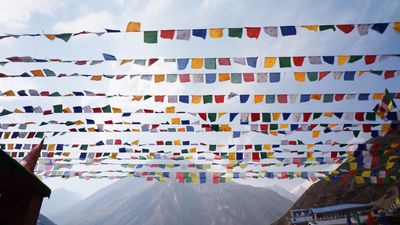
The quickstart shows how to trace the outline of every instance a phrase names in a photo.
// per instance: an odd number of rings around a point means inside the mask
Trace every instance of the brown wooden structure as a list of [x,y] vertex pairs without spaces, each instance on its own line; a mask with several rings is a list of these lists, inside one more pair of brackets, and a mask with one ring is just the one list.
[[2,150],[0,150],[0,225],[36,225],[42,202],[44,197],[50,197],[51,190],[32,173]]

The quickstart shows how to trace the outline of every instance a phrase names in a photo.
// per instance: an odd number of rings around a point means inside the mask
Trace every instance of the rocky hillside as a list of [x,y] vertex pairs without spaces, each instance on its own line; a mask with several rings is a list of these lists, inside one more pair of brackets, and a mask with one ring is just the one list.
[[[344,203],[372,203],[377,207],[387,207],[393,203],[399,194],[400,186],[398,180],[396,181],[391,180],[382,184],[357,184],[352,180],[347,184],[339,180],[329,182],[321,180],[310,187],[295,203],[290,209],[295,209],[317,207],[321,207]],[[393,143],[400,143],[400,129],[397,128],[390,131],[383,137],[377,137],[370,140],[367,143],[373,144],[372,149],[376,147],[381,154],[385,150],[390,149],[390,151],[386,153],[387,156],[400,155],[400,145],[394,148],[389,147]],[[289,216],[289,212],[288,212],[273,224],[283,225],[287,223],[287,217]],[[397,163],[391,170],[392,175],[399,177],[399,162],[397,158]],[[384,160],[379,162],[375,168],[379,170],[385,170],[386,163]],[[346,163],[340,166],[340,169],[348,169],[348,164]]]

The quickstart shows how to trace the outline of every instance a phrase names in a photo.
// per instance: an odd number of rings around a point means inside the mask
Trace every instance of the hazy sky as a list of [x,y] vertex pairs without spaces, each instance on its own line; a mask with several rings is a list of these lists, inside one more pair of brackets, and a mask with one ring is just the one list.
[[[140,21],[143,30],[233,27],[280,25],[377,23],[382,22],[400,21],[400,2],[396,0],[375,1],[371,0],[331,0],[251,1],[205,0],[201,1],[173,0],[126,1],[122,0],[110,1],[99,1],[15,0],[3,2],[0,11],[0,29],[2,33],[38,33],[77,32],[85,30],[102,31],[106,28],[124,29],[129,21]],[[347,35],[339,31],[311,32],[301,28],[296,36],[272,38],[262,33],[258,39],[248,39],[244,34],[242,39],[227,38],[202,40],[193,36],[190,41],[168,40],[161,40],[156,44],[144,44],[142,34],[113,34],[100,36],[88,35],[73,38],[67,43],[60,40],[50,41],[43,37],[32,38],[22,37],[18,39],[10,38],[0,40],[0,61],[9,56],[30,56],[39,58],[90,59],[102,59],[102,53],[108,53],[121,58],[134,58],[235,57],[259,56],[258,68],[250,68],[237,65],[212,72],[246,72],[293,71],[293,69],[285,69],[275,68],[267,71],[263,68],[260,59],[266,56],[378,54],[400,54],[400,34],[396,33],[390,28],[383,35],[371,30],[368,36],[361,36],[355,31]],[[385,88],[399,92],[399,77],[385,81],[381,77],[365,75],[354,82],[336,81],[330,76],[320,82],[308,83],[298,83],[288,76],[282,82],[274,84],[259,84],[255,83],[236,85],[228,83],[202,84],[156,84],[138,79],[117,81],[105,80],[101,82],[93,82],[86,78],[54,79],[2,79],[0,83],[0,91],[27,89],[70,91],[79,91],[86,90],[111,93],[138,94],[228,94],[232,92],[244,94],[292,93],[359,93],[383,92]],[[268,112],[349,111],[371,111],[376,102],[345,101],[326,104],[318,103],[258,105],[249,104],[239,105],[237,99],[222,105],[176,105],[181,110],[190,110],[194,112],[213,112],[222,111],[245,112],[251,111]],[[20,74],[29,70],[47,68],[59,73],[90,73],[103,74],[146,73],[178,73],[175,65],[157,63],[151,67],[141,67],[130,64],[120,66],[115,63],[105,63],[94,66],[78,66],[70,64],[49,63],[39,64],[25,64],[13,63],[0,68],[0,72]],[[0,108],[11,108],[30,105],[46,107],[61,103],[69,106],[90,104],[95,105],[113,104],[127,110],[133,110],[141,107],[146,108],[163,109],[169,104],[154,104],[153,101],[134,103],[128,99],[118,98],[15,98],[1,97]],[[314,141],[303,134],[296,134],[275,138],[260,134],[248,134],[239,139],[232,139],[231,134],[220,133],[216,134],[186,134],[178,138],[221,143],[277,143],[281,139],[299,138]],[[83,136],[71,135],[47,138],[46,143],[81,143],[114,137],[120,137],[130,140],[140,139],[144,141],[177,138],[172,134],[149,135],[133,134],[88,134]],[[110,182],[102,180],[48,179],[44,181],[53,188],[63,187],[87,195]],[[307,71],[340,70],[399,69],[399,59],[391,59],[384,62],[370,65],[353,64],[341,66],[306,66],[300,69]],[[45,120],[56,119],[64,120],[81,118],[116,119],[113,115],[92,115],[88,116],[64,115],[50,116],[22,115],[0,118],[0,123],[15,121]],[[258,185],[269,185],[277,183],[289,190],[302,181],[273,181],[265,179],[261,181],[249,182]],[[321,140],[340,139],[344,142],[353,141],[352,135],[329,134],[320,136]],[[37,142],[31,139],[0,140],[0,143]],[[154,116],[129,118],[133,120],[154,121]],[[203,73],[211,71],[189,69],[184,72]],[[369,138],[365,134],[360,139]]]

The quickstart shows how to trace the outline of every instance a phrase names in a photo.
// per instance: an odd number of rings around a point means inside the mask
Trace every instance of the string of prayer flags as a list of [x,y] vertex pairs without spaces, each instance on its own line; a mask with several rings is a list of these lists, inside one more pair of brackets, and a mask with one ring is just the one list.
[[[338,56],[284,56],[280,57],[270,56],[265,57],[251,56],[240,58],[233,57],[213,58],[201,58],[197,57],[191,58],[186,58],[164,59],[164,63],[176,63],[178,70],[183,70],[187,69],[188,65],[191,65],[191,69],[208,69],[213,70],[233,65],[233,63],[253,68],[257,68],[262,63],[264,68],[282,68],[303,67],[304,62],[308,62],[308,65],[319,65],[323,64],[334,65],[337,61],[337,65],[341,65],[358,62],[366,65],[370,65],[375,63],[379,63],[390,58],[396,58],[400,57],[400,54],[387,54],[385,55],[360,55]],[[107,61],[111,61],[118,62],[119,65],[123,65],[128,63],[132,63],[136,65],[145,66],[149,67],[159,60],[158,58],[138,59],[120,59],[112,55],[103,52],[103,59],[79,59],[75,60],[67,59],[50,58],[48,59],[36,58],[29,56],[17,56],[7,57],[5,61],[0,62],[3,65],[10,63],[71,63],[77,65],[95,65]],[[147,41],[155,44],[156,40],[152,34],[149,34]],[[259,62],[259,58],[261,58],[264,62]]]
[[124,32],[120,29],[113,29],[107,28],[103,31],[82,31],[74,33],[66,33],[68,32],[54,34],[46,33],[16,34],[5,34],[0,36],[0,40],[11,37],[15,38],[24,37],[39,37],[43,36],[52,41],[57,38],[67,42],[73,37],[85,35],[95,35],[100,36],[104,34],[127,33],[133,33],[144,32],[144,43],[158,43],[158,34],[162,40],[163,39],[190,40],[191,36],[203,39],[207,39],[207,32],[208,34],[208,38],[217,39],[224,37],[226,32],[228,37],[235,38],[243,38],[243,30],[245,30],[247,38],[252,39],[258,39],[262,33],[261,30],[264,31],[266,37],[282,37],[298,35],[304,31],[321,32],[328,30],[335,31],[339,30],[344,34],[349,34],[357,30],[358,34],[361,36],[369,34],[369,30],[372,30],[383,35],[389,26],[390,26],[394,32],[399,33],[400,27],[399,22],[374,23],[364,24],[347,24],[325,25],[301,25],[297,26],[293,25],[273,26],[265,26],[226,28],[207,28],[177,29],[149,30],[141,30],[141,22],[129,21]]
[[[225,99],[233,99],[226,95],[133,95],[117,93],[115,94],[97,93],[89,91],[73,91],[69,93],[65,93],[45,91],[41,91],[33,89],[21,90],[16,91],[10,90],[4,91],[0,91],[0,96],[5,97],[13,97],[17,96],[22,97],[36,96],[47,97],[105,97],[109,98],[114,97],[131,97],[133,101],[145,101],[151,98],[156,102],[165,103],[163,102],[172,103],[197,104],[221,104],[225,103]],[[277,103],[282,104],[306,103],[312,100],[318,101],[322,101],[322,103],[327,103],[338,102],[346,100],[367,101],[373,100],[374,101],[383,99],[387,98],[388,94],[380,93],[335,93],[333,94],[299,94],[255,95],[243,94],[239,95],[239,100],[241,104],[249,103],[258,104],[262,103],[267,104],[273,104]],[[234,76],[237,74],[232,74],[232,82],[237,83],[241,82],[241,76]],[[392,93],[391,98],[400,99],[400,93]],[[387,108],[387,105],[382,105],[381,108]],[[251,95],[253,101],[249,101]],[[245,76],[244,79],[251,79]],[[391,110],[394,106],[390,106]]]

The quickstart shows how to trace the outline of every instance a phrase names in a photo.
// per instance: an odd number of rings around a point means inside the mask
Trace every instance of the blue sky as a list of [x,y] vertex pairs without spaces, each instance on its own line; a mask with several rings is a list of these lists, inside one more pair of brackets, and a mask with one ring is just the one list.
[[[0,11],[0,29],[2,33],[29,33],[78,32],[84,30],[101,31],[105,28],[124,29],[128,21],[140,21],[144,30],[233,27],[281,25],[370,23],[400,21],[400,2],[395,0],[377,1],[356,0],[352,1],[333,0],[321,1],[314,0],[298,1],[230,1],[226,0],[182,1],[167,0],[159,1],[58,1],[54,0],[42,1],[19,0],[3,2]],[[51,42],[43,37],[36,38],[22,37],[18,39],[8,38],[0,41],[0,60],[12,56],[30,55],[39,58],[59,57],[76,59],[81,58],[100,59],[102,53],[109,53],[122,58],[175,57],[224,57],[314,55],[383,54],[400,54],[399,35],[389,29],[382,35],[372,31],[366,36],[359,36],[356,30],[346,36],[339,31],[312,32],[300,30],[299,35],[289,37],[271,38],[262,34],[258,40],[244,38],[240,39],[224,38],[215,40],[194,38],[188,42],[160,40],[158,44],[151,45],[142,43],[142,34],[121,34],[97,36],[88,36],[73,38],[67,43],[57,40]],[[1,80],[0,91],[11,89],[16,90],[34,88],[39,89],[69,91],[82,90],[101,91],[109,93],[184,94],[228,94],[232,91],[245,94],[260,93],[321,93],[382,92],[386,87],[393,91],[400,91],[397,78],[390,80],[384,80],[378,77],[365,77],[354,82],[334,81],[330,79],[315,83],[297,83],[289,81],[267,86],[253,84],[239,85],[225,84],[201,85],[163,84],[157,85],[136,80],[122,82],[114,81],[93,82],[82,78],[60,79],[19,79]],[[370,101],[361,104],[356,101],[347,101],[339,103],[321,104],[322,103],[258,105],[241,105],[230,103],[222,105],[179,105],[180,109],[198,111],[291,111],[295,112],[314,111],[370,111],[376,103]],[[97,66],[77,66],[65,64],[20,64],[14,63],[0,68],[0,72],[17,74],[34,69],[50,68],[57,73],[70,73],[74,72],[87,73],[159,73],[176,72],[176,67],[159,63],[149,68],[143,68],[129,64],[121,66],[108,62]],[[61,102],[66,105],[93,104],[101,104],[112,103],[131,110],[138,106],[125,99],[77,98],[0,98],[1,107],[9,108],[27,105],[50,106]],[[86,181],[74,179],[66,180],[53,179],[44,181],[54,188],[64,187],[80,192],[85,195],[109,182],[101,181]],[[304,67],[303,70],[335,70],[398,69],[399,60],[392,59],[381,63],[361,67],[357,64],[338,67],[334,66]],[[260,63],[256,69],[236,65],[219,71],[260,72],[265,71]],[[57,117],[40,117],[19,115],[14,117],[0,118],[0,122],[8,122],[12,119],[20,121],[48,119]],[[242,138],[240,142],[271,141],[269,137],[252,134]],[[225,142],[236,142],[227,134],[222,134],[217,137],[190,137]],[[80,137],[57,137],[48,139],[49,143],[81,141]],[[291,183],[277,182],[289,190],[301,182],[297,181]],[[162,108],[166,105],[155,105],[151,103],[143,103],[143,107]],[[248,183],[263,185],[275,183],[268,180]],[[96,135],[84,139],[93,141],[103,138]],[[293,71],[279,68],[273,71]],[[72,115],[61,118],[77,118]],[[345,142],[352,138],[342,137]],[[142,118],[150,121],[155,118]],[[189,70],[187,72],[205,72]],[[330,135],[322,138],[331,139]],[[95,115],[94,118],[105,119]],[[33,143],[37,140],[26,140]]]

